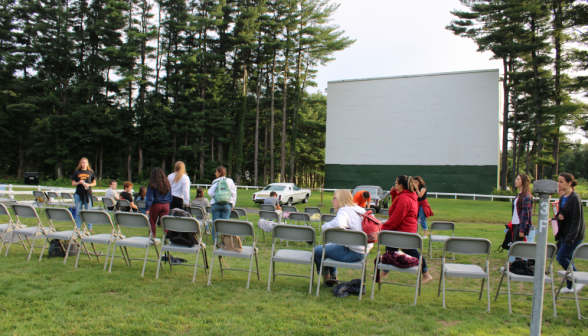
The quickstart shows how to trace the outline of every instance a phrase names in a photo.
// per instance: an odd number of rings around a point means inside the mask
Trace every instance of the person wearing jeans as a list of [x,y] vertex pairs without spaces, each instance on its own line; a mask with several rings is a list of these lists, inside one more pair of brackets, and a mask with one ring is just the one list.
[[[361,261],[365,255],[352,250],[345,246],[333,244],[329,244],[325,246],[325,259],[330,258],[338,261],[347,262],[354,262]],[[335,280],[337,277],[337,267],[324,267],[322,272],[323,276],[329,279]],[[323,252],[323,245],[319,245],[315,247],[315,263],[318,271],[320,268],[321,260]]]
[[[210,205],[211,203],[212,220],[221,219],[230,219],[231,210],[233,209],[236,203],[237,194],[236,187],[232,179],[226,177],[226,167],[220,166],[216,168],[215,174],[216,178],[212,183],[212,187],[208,190],[208,194],[211,198]],[[215,198],[216,190],[218,184],[221,179],[225,179],[230,191],[231,195],[229,202],[220,204],[216,202]],[[214,224],[211,231],[214,238],[216,237],[215,233]]]
[[[557,254],[556,259],[565,271],[567,271],[571,261],[574,251],[583,241],[585,234],[585,227],[582,200],[578,194],[574,192],[574,188],[577,184],[577,182],[572,174],[566,173],[561,173],[558,177],[558,186],[559,190],[564,192],[564,195],[559,198],[559,210],[557,216],[559,230],[555,238],[560,246]],[[567,287],[560,290],[560,293],[574,293],[572,286],[572,282],[568,280]],[[584,285],[582,284],[576,284],[576,291],[580,291]],[[573,269],[577,269],[572,265]]]
[[[81,230],[81,225],[80,210],[84,207],[86,211],[91,207],[92,197],[92,192],[91,187],[96,185],[95,175],[92,169],[90,168],[88,160],[85,158],[81,158],[77,167],[71,178],[72,186],[76,186],[76,190],[74,198],[76,213],[75,219],[77,228]],[[92,224],[88,224],[88,229],[92,231]]]

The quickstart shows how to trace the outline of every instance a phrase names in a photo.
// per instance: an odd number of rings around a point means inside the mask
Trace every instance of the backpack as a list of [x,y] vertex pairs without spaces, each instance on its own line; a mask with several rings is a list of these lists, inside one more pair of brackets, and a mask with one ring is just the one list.
[[498,252],[501,252],[500,253],[504,250],[509,250],[511,245],[514,243],[516,238],[514,234],[515,232],[519,232],[518,231],[519,224],[514,224],[514,225],[509,222],[508,224],[505,224],[506,228],[506,232],[505,237],[500,247],[499,245]]
[[333,292],[334,296],[342,298],[346,297],[350,294],[355,295],[359,295],[361,290],[362,295],[366,293],[365,284],[360,289],[361,283],[361,279],[354,279],[350,281],[345,283],[340,283],[333,287]]
[[[198,241],[195,233],[191,232],[177,232],[168,230],[166,234],[167,238],[169,239],[171,243],[183,246],[192,247],[198,244]],[[170,216],[179,217],[191,217],[190,213],[186,211],[177,208],[171,210],[169,214]]]
[[381,231],[381,227],[382,223],[372,215],[372,211],[370,210],[363,215],[357,212],[358,215],[362,217],[362,231],[367,234],[368,239],[368,243],[373,243],[377,242],[377,234]]
[[515,260],[511,265],[509,268],[510,272],[515,274],[522,275],[530,276],[534,276],[534,260]]
[[217,185],[214,198],[216,203],[219,204],[224,204],[229,203],[229,202],[231,198],[231,192],[225,178],[221,178]]
[[[57,239],[52,239],[49,244],[48,252],[48,256],[49,258],[54,257],[65,257],[65,256],[67,249],[68,244],[69,246],[69,241],[63,241],[63,246],[61,241]],[[73,256],[77,255],[78,248],[77,244],[72,244],[70,248],[69,255],[70,256],[74,255]]]

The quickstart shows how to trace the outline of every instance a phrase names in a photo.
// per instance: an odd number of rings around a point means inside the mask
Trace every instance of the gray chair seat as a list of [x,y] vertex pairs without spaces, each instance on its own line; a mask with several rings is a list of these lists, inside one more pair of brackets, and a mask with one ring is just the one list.
[[61,206],[61,204],[59,203],[53,202],[47,203],[48,206]]
[[[11,225],[12,224],[0,224],[0,232],[6,232]],[[25,228],[28,226],[24,225],[20,225]]]
[[[161,242],[162,241],[158,238],[152,239],[148,237],[130,237],[132,238],[127,238],[120,240],[119,240],[114,244],[118,246],[132,247],[145,248],[149,246],[153,246],[156,244],[160,244]],[[154,245],[153,241],[154,239],[155,243]]]
[[162,251],[176,252],[181,253],[196,253],[200,248],[206,249],[206,245],[202,242],[202,247],[199,245],[194,245],[193,247],[189,247],[172,243],[170,243],[162,247]]
[[[97,234],[99,235],[94,235],[85,237],[81,240],[82,242],[93,243],[103,244],[107,244],[110,242],[108,241],[113,241],[115,240],[113,235],[109,234]],[[125,238],[125,235],[121,237]]]
[[274,262],[279,262],[299,264],[310,264],[311,262],[313,253],[309,251],[292,250],[286,249],[282,249],[277,251],[273,258]]
[[[583,284],[588,284],[588,272],[584,272],[574,271],[574,275],[576,280],[576,283]],[[557,272],[558,276],[563,278],[566,274],[566,271],[562,270],[561,270]],[[567,280],[571,280],[572,279],[571,274],[567,274]]]
[[[39,229],[37,233],[37,230],[38,229],[35,225],[35,227],[12,230],[14,235],[35,236],[42,236],[43,234],[44,233],[40,230]],[[47,227],[43,227],[45,231],[49,231],[51,229]]]
[[[225,250],[221,248],[219,248],[214,251],[214,255],[232,257],[249,259],[251,257],[252,253],[252,246],[243,246],[243,248],[242,252],[237,252]],[[257,253],[257,249],[256,247],[256,251]]]
[[419,266],[409,267],[411,268],[401,268],[393,266],[394,265],[380,263],[378,266],[379,269],[384,270],[399,272],[401,272],[413,274],[417,274],[419,270]]
[[430,239],[431,239],[432,242],[444,242],[452,236],[444,235],[431,235]]
[[482,278],[486,278],[487,275],[482,268],[476,265],[454,264],[445,264],[445,275],[453,277],[459,277]]
[[323,262],[322,266],[333,267],[339,267],[353,269],[359,270],[363,270],[363,265],[362,261],[352,262],[343,262],[335,260],[330,258],[326,258]]
[[68,231],[64,231],[48,233],[47,236],[47,238],[51,239],[70,240],[72,236],[74,231],[72,230]]
[[[505,267],[501,267],[500,270],[500,274],[504,273],[504,275],[508,275],[511,280],[513,281],[530,282],[534,282],[534,276],[521,275],[510,272],[505,272]],[[552,283],[552,278],[546,275],[545,278],[545,283],[550,284]]]

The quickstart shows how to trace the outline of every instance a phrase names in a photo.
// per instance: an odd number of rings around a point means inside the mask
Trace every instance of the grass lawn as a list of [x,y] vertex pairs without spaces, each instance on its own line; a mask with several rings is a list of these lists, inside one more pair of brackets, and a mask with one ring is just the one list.
[[[0,296],[3,300],[0,311],[0,335],[89,334],[106,335],[119,334],[228,334],[316,335],[331,334],[378,334],[395,335],[418,334],[447,335],[528,334],[530,318],[522,316],[509,316],[506,295],[501,295],[497,302],[493,301],[499,279],[498,269],[505,264],[506,254],[491,253],[491,313],[486,315],[486,292],[480,302],[475,293],[447,292],[447,310],[443,309],[441,299],[436,296],[441,261],[426,259],[434,281],[424,285],[417,306],[410,306],[414,297],[413,288],[385,285],[375,295],[375,301],[369,298],[372,287],[370,276],[366,285],[367,293],[359,303],[356,296],[341,299],[333,296],[331,288],[322,286],[320,297],[315,297],[316,281],[312,295],[308,295],[308,279],[278,276],[271,292],[267,291],[271,243],[267,236],[265,242],[260,237],[259,254],[260,281],[252,274],[251,289],[245,289],[247,273],[226,271],[222,280],[216,259],[212,277],[213,287],[206,287],[205,272],[199,267],[195,283],[191,283],[193,267],[175,267],[172,274],[167,266],[160,272],[160,279],[155,279],[156,263],[148,263],[144,279],[140,277],[142,263],[136,261],[130,268],[119,258],[115,259],[112,273],[102,271],[103,264],[81,255],[78,269],[74,269],[75,258],[70,257],[64,266],[62,258],[47,258],[46,252],[40,263],[36,253],[28,263],[22,246],[13,245],[8,257],[0,256]],[[482,224],[508,221],[509,203],[444,200],[430,200],[437,219],[452,219],[458,221],[456,236],[490,238],[494,251],[503,240],[502,226]],[[551,318],[552,309],[550,291],[545,293],[543,333],[558,335],[576,335],[585,333],[588,322],[578,321],[574,300],[558,300],[558,318]],[[471,279],[448,278],[448,288],[479,289],[480,281]],[[513,299],[514,313],[530,315],[532,298],[518,296]],[[309,274],[309,268],[301,265],[277,264],[278,272]],[[361,277],[358,271],[339,269],[339,279],[348,280]],[[231,267],[248,268],[248,260],[225,259]],[[513,290],[531,293],[533,284],[513,283]],[[457,262],[483,262],[483,257],[457,256]],[[130,236],[147,234],[144,230],[123,228],[123,234]],[[368,274],[373,274],[374,249],[369,253]],[[129,249],[132,257],[142,258],[145,250]],[[248,204],[245,192],[239,192],[239,207]],[[412,281],[413,277],[390,273],[402,281]],[[106,227],[94,226],[95,233],[106,233]],[[294,243],[289,248],[308,249],[304,244]],[[58,225],[58,231],[71,229],[70,225]],[[193,263],[195,257],[175,254]],[[259,216],[250,214],[248,219],[255,224]],[[588,269],[588,263],[578,263],[579,270]],[[210,257],[212,245],[208,239],[207,249]],[[105,252],[107,248],[96,244],[98,250]],[[153,248],[149,258],[156,259]],[[29,219],[24,224],[34,225]],[[311,204],[317,200],[314,194]]]

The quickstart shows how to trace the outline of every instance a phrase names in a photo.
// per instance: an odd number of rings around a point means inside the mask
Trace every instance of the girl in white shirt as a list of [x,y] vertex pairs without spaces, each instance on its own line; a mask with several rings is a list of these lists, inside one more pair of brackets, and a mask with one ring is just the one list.
[[190,204],[190,182],[189,178],[186,173],[185,165],[181,160],[175,163],[174,169],[174,173],[170,174],[168,178],[171,188],[172,198],[172,202],[170,206],[170,210],[175,208],[182,209],[184,204]]
[[[332,202],[337,215],[332,221],[325,223],[322,227],[323,231],[327,229],[334,228],[348,229],[358,231],[362,231],[362,218],[359,214],[365,214],[365,209],[360,207],[353,202],[353,198],[349,190],[335,190]],[[373,242],[367,245],[367,251],[363,245],[357,245],[351,246],[331,244],[325,245],[325,257],[344,262],[354,262],[363,260],[373,246]],[[324,267],[322,274],[326,285],[331,285],[337,283],[337,269],[334,267]],[[323,250],[323,245],[315,246],[315,261],[317,268],[317,272],[319,271]]]

